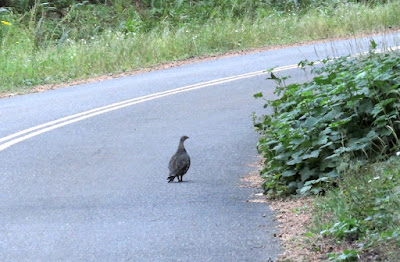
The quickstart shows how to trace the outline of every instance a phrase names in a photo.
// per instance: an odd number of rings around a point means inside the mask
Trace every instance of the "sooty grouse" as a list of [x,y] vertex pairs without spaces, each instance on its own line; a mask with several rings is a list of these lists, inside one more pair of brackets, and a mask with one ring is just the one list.
[[183,175],[187,172],[190,166],[190,158],[184,146],[184,141],[190,137],[184,136],[183,135],[180,139],[179,145],[177,150],[175,154],[171,157],[169,164],[169,170],[168,183],[174,181],[175,177],[179,178],[178,179],[178,183],[183,181],[182,179]]

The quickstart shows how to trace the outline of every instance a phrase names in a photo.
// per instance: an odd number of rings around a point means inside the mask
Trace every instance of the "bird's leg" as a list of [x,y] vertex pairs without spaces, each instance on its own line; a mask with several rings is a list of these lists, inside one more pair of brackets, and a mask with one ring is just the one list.
[[180,182],[184,181],[181,179],[183,179],[183,175],[180,175],[182,176],[178,177],[179,182]]

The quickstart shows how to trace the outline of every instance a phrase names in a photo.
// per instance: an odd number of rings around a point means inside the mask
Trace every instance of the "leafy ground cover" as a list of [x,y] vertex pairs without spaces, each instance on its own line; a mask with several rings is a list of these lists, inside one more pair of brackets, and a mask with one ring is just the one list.
[[[371,51],[367,54],[355,57],[343,57],[332,60],[326,59],[321,67],[312,62],[304,61],[299,63],[300,67],[311,67],[315,77],[309,82],[284,85],[285,77],[278,77],[271,73],[271,78],[279,84],[277,91],[281,98],[267,102],[266,106],[272,106],[274,113],[263,117],[255,125],[261,135],[258,148],[265,158],[264,165],[261,171],[265,180],[263,186],[267,194],[274,197],[291,194],[317,195],[313,204],[304,206],[310,226],[299,224],[301,234],[291,235],[284,240],[289,249],[281,261],[317,261],[321,260],[342,261],[395,261],[400,255],[400,144],[400,53],[388,51],[383,53],[375,53],[376,43],[371,42]],[[298,260],[289,255],[293,254],[305,254],[312,257],[298,257]],[[296,246],[300,246],[308,252],[295,251]],[[254,97],[263,97],[261,92]],[[282,207],[282,203],[278,201],[278,207]]]
[[0,68],[0,92],[11,92],[28,90],[34,86],[64,82],[107,74],[127,72],[172,61],[270,45],[285,44],[328,38],[348,36],[364,33],[380,31],[399,27],[400,5],[399,1],[371,1],[360,3],[349,1],[300,1],[296,6],[294,1],[216,0],[212,1],[139,1],[125,0],[103,1],[76,1],[70,0],[48,1],[21,1],[6,1],[12,7],[0,8]]
[[[310,192],[316,194],[323,193],[325,185],[331,183],[336,183],[342,172],[353,164],[361,166],[383,160],[397,152],[399,147],[400,127],[400,56],[398,52],[376,53],[371,51],[368,55],[357,57],[341,57],[329,63],[327,58],[323,67],[315,67],[311,70],[317,75],[310,82],[299,84],[283,85],[283,79],[277,78],[272,72],[270,77],[282,84],[275,90],[282,98],[267,102],[266,106],[273,106],[274,114],[264,116],[256,126],[261,134],[258,149],[266,159],[265,167],[262,172],[265,179],[264,187],[267,192],[277,194],[305,193]],[[313,67],[314,63],[303,62],[298,65],[303,66],[307,64]],[[256,97],[262,97],[260,92]]]
[[[274,212],[275,218],[279,223],[277,230],[270,229],[271,236],[281,239],[283,252],[277,261],[282,262],[353,261],[369,262],[382,261],[395,262],[400,255],[400,199],[400,156],[396,155],[386,162],[367,165],[363,168],[357,167],[348,170],[336,188],[329,189],[324,196],[318,196],[274,198],[263,196],[257,193],[250,195],[249,203],[267,203]],[[241,187],[254,188],[256,193],[260,191],[263,182],[256,170],[243,177]],[[263,162],[261,158],[255,165],[259,172],[262,168]]]

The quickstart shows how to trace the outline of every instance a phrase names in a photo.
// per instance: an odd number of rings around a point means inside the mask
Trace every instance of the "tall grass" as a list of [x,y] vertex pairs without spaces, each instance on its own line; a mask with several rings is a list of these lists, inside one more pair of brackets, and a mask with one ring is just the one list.
[[24,27],[16,20],[10,25],[0,24],[1,47],[0,56],[0,92],[21,91],[36,85],[56,83],[86,78],[109,73],[123,72],[156,65],[162,63],[187,58],[193,56],[202,56],[234,50],[245,49],[271,45],[284,44],[335,37],[339,37],[384,30],[390,27],[395,28],[400,26],[400,3],[396,1],[383,5],[369,6],[361,4],[341,5],[336,8],[318,9],[312,9],[306,12],[292,13],[284,13],[276,12],[266,16],[250,17],[237,19],[232,16],[221,19],[213,19],[201,24],[195,22],[183,24],[179,26],[161,23],[150,30],[108,30],[94,35],[90,38],[78,40],[68,39],[68,32],[63,32],[62,27],[55,25],[54,32],[58,32],[60,38],[56,41],[50,39],[38,43],[37,38],[42,36],[37,34],[40,30],[40,21],[32,21],[29,27]]

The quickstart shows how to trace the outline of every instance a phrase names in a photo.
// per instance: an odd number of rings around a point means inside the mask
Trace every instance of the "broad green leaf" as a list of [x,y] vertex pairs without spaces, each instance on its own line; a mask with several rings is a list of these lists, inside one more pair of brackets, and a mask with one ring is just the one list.
[[352,119],[353,118],[349,117],[348,118],[335,122],[329,125],[329,127],[333,128],[337,127],[342,126],[351,121]]
[[339,261],[346,261],[350,262],[353,261],[357,261],[358,259],[358,252],[354,250],[344,250],[342,254],[339,256],[338,256],[336,260]]
[[292,160],[287,162],[287,165],[294,165],[298,164],[302,162],[302,158],[301,157],[297,157],[293,159]]
[[359,113],[363,113],[370,114],[374,108],[374,107],[373,103],[369,100],[365,102],[364,102],[358,106],[358,111]]
[[380,113],[384,110],[383,109],[381,105],[380,104],[376,104],[373,109],[371,113],[373,116],[374,117],[375,117]]
[[278,152],[276,153],[280,153],[284,151],[285,149],[284,145],[280,144],[278,145],[277,145],[273,148],[272,149],[272,150]]
[[358,74],[357,75],[355,78],[357,80],[358,80],[365,77],[367,74],[367,72],[363,72],[365,71],[362,72]]
[[338,173],[334,168],[331,172],[327,173],[327,176],[331,178],[337,178],[338,177]]
[[328,160],[336,158],[340,156],[340,154],[336,153],[334,154],[333,154],[325,158],[325,160]]
[[306,185],[308,186],[304,186],[301,188],[299,193],[302,195],[306,194],[312,187],[311,185]]
[[287,153],[282,153],[274,157],[275,160],[285,161],[288,160],[291,155],[291,153],[289,152],[285,152]]
[[297,172],[291,169],[289,170],[287,170],[282,173],[282,176],[285,177],[290,177],[296,174]]
[[321,133],[320,132],[319,138],[318,136],[317,140],[314,140],[312,145],[314,146],[317,145],[324,145],[328,143],[328,136]]
[[319,154],[321,150],[319,149],[317,150],[315,150],[308,154],[306,154],[302,156],[303,160],[311,158],[318,158]]
[[315,174],[315,169],[311,169],[310,171],[309,167],[306,167],[304,168],[299,172],[301,176],[301,181],[304,182],[306,181]]
[[396,101],[398,101],[398,98],[389,98],[391,99],[386,99],[382,101],[379,103],[381,106],[385,106]]
[[334,151],[336,155],[337,154],[341,154],[345,152],[349,152],[352,151],[351,148],[347,147],[341,147],[339,148],[338,148]]
[[330,169],[336,167],[336,161],[334,161],[334,158],[330,158],[332,159],[326,159],[321,162],[319,169],[321,171],[325,171],[326,169]]
[[318,122],[318,119],[314,117],[311,116],[307,118],[303,125],[304,126],[307,128],[310,128],[308,129],[315,127],[315,126]]
[[306,140],[305,137],[296,137],[298,138],[293,138],[291,139],[290,144],[294,145],[298,145],[302,143]]

